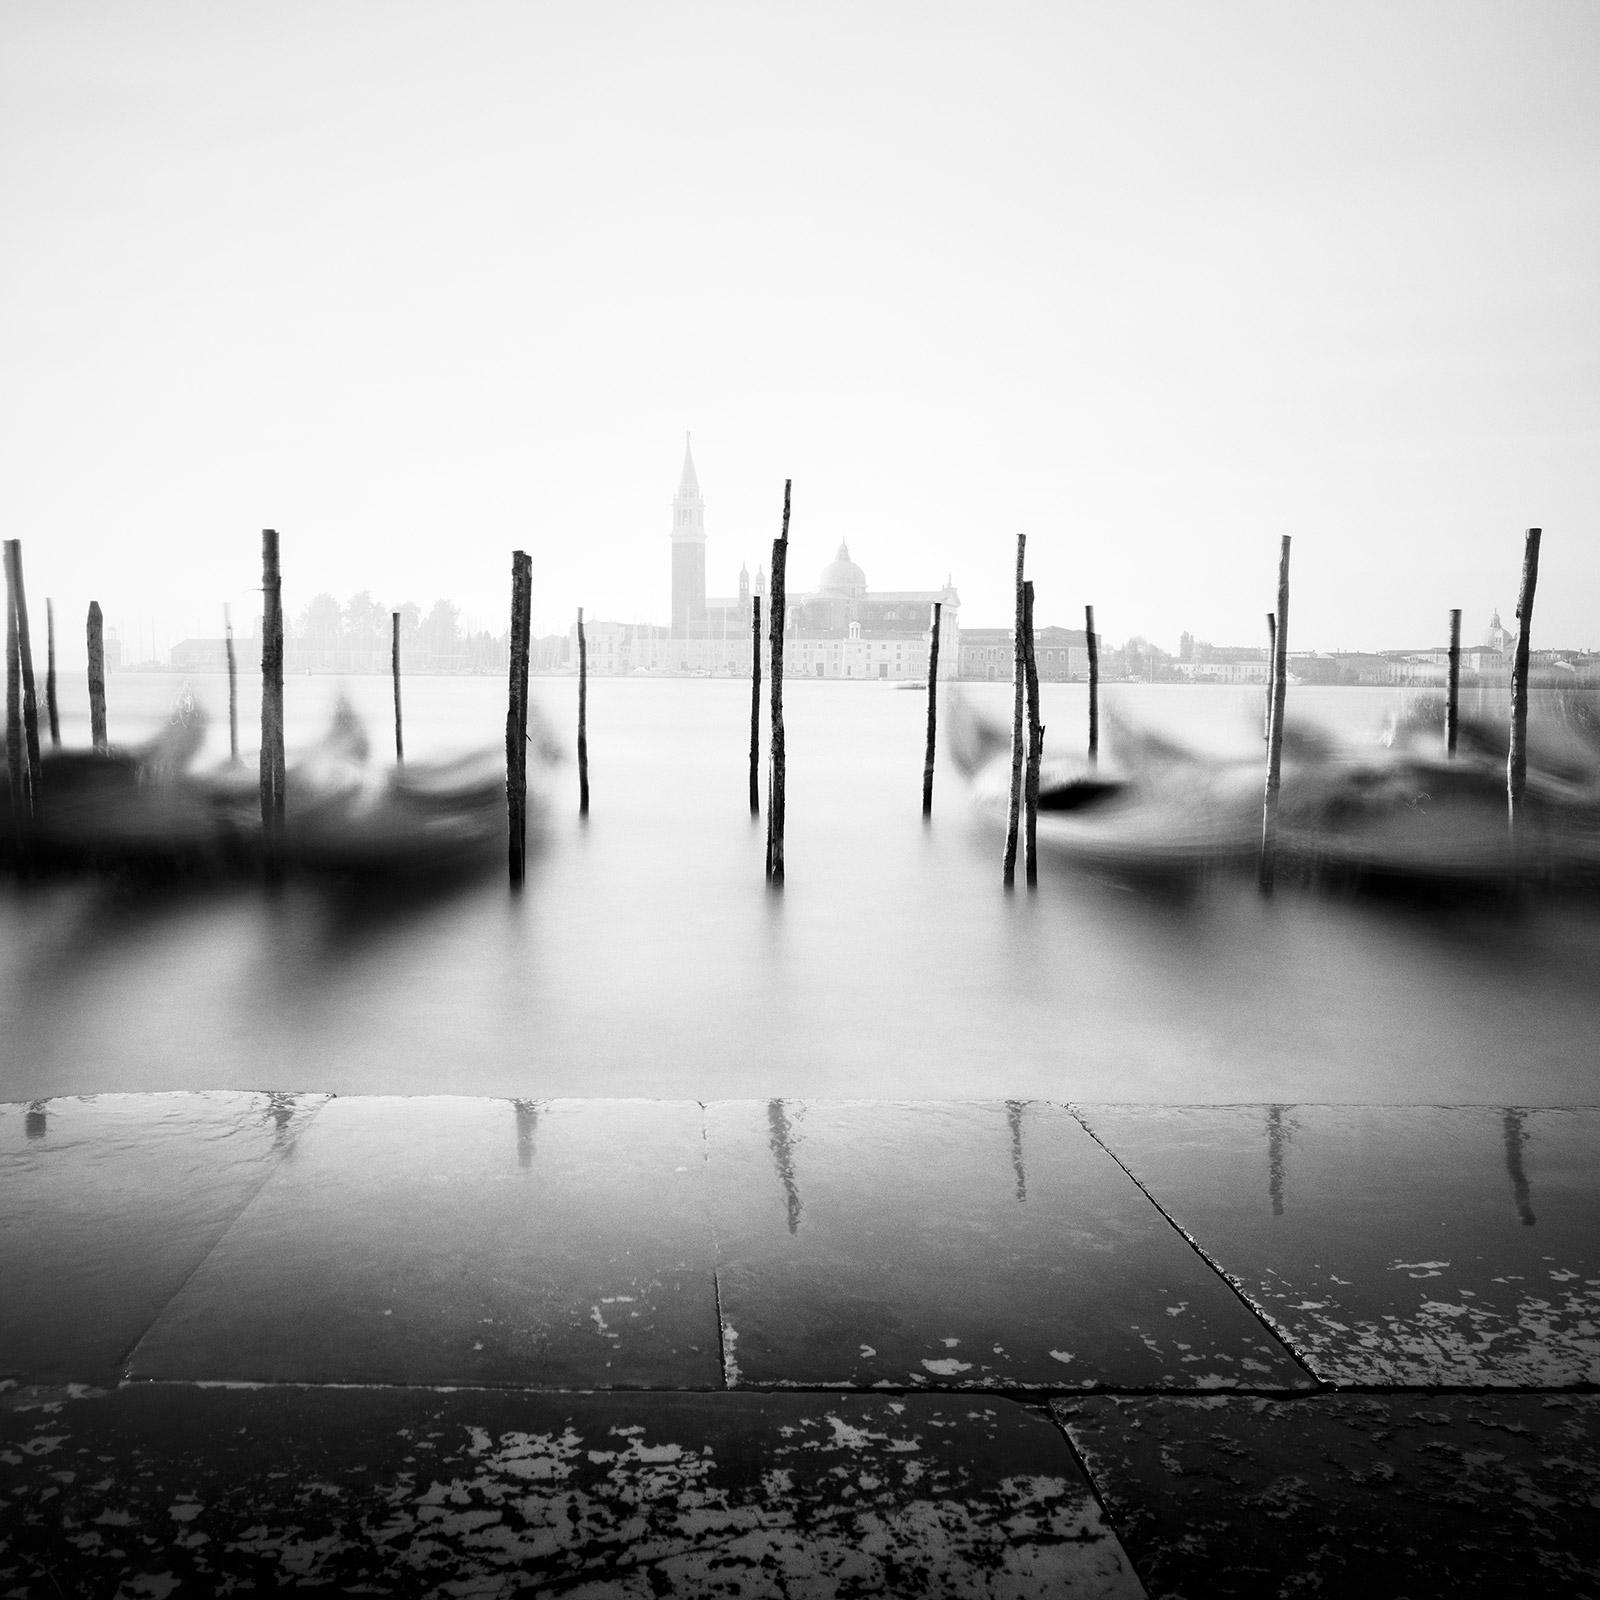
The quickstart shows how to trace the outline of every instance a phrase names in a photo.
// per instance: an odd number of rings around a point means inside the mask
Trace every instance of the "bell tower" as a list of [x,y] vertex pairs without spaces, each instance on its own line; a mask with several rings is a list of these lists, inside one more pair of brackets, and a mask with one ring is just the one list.
[[672,595],[671,632],[674,637],[687,637],[705,617],[705,545],[704,506],[691,453],[689,437],[686,433],[684,461],[679,485],[673,501],[672,540]]

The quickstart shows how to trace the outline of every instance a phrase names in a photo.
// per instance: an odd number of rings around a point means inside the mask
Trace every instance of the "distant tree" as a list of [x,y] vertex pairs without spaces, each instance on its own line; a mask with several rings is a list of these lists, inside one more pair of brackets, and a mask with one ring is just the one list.
[[318,593],[300,614],[296,628],[298,646],[296,663],[320,670],[328,670],[338,665],[342,620],[342,613],[338,602],[331,594]]
[[424,660],[428,670],[440,671],[457,670],[466,664],[459,622],[459,608],[448,600],[440,599],[435,601],[420,626],[420,640]]
[[343,615],[346,652],[345,664],[355,670],[376,670],[387,661],[390,632],[390,613],[368,590],[363,590],[346,601]]

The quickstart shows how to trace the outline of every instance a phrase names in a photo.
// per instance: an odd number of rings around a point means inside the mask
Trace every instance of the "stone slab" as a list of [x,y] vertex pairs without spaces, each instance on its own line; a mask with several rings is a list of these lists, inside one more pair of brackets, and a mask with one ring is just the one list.
[[233,1389],[157,1384],[99,1393],[0,1395],[0,1493],[9,1509],[0,1531],[0,1592],[192,1596],[287,1592],[501,1596],[553,1593],[620,1600],[664,1594],[775,1597],[854,1595],[1138,1597],[1143,1592],[1061,1433],[1047,1416],[1002,1399],[917,1395],[902,1398],[781,1394],[605,1394],[280,1387]]
[[375,1098],[331,1102],[283,1168],[157,1320],[130,1362],[134,1377],[323,1382],[511,1384],[550,1387],[716,1387],[722,1383],[711,1251],[705,1213],[700,1108],[693,1102],[597,1101],[520,1102],[449,1097]]
[[706,1121],[726,1373],[730,1386],[940,1387],[1065,1390],[1101,1387],[1309,1388],[1304,1371],[1064,1108],[1042,1103],[770,1102],[714,1102]]
[[1052,1403],[1092,1476],[1109,1516],[1152,1595],[1168,1600],[1303,1594],[1407,1596],[1409,1600],[1600,1595],[1600,1396],[1493,1392],[1472,1394],[1324,1394],[1302,1397],[1085,1396]]
[[1529,1110],[1488,1107],[1360,1107],[1317,1105],[1167,1108],[1086,1106],[1078,1108],[1088,1125],[1195,1243],[1239,1288],[1319,1378],[1336,1385],[1564,1387],[1600,1382],[1600,1109]]
[[196,1094],[100,1095],[0,1105],[0,1374],[29,1381],[109,1381],[135,1344],[269,1177],[292,1155],[296,1140],[327,1096],[217,1092]]

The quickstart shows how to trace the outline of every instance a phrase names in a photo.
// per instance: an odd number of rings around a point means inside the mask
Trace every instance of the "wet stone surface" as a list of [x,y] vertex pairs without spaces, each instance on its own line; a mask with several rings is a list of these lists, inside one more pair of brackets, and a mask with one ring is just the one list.
[[781,1596],[1138,1596],[1143,1593],[1060,1432],[1045,1415],[1002,1400],[967,1396],[655,1395],[134,1385],[109,1393],[0,1395],[0,1492],[10,1509],[0,1528],[0,1592],[196,1596],[311,1590],[382,1595]]
[[1600,1110],[1467,1107],[1266,1106],[1169,1108],[1082,1106],[1087,1124],[1319,1377],[1335,1385],[1565,1387],[1600,1381]]
[[1296,1389],[1311,1386],[1302,1369],[1064,1108],[1036,1102],[915,1104],[771,1101],[714,1103],[707,1108],[707,1141],[727,1382],[732,1386],[938,1387],[1067,1389],[1116,1387]]
[[1151,1595],[1163,1599],[1313,1594],[1433,1597],[1595,1596],[1600,1591],[1600,1398],[1593,1395],[1481,1393],[1243,1397],[1073,1397],[1052,1404],[1091,1473],[1110,1516]]
[[293,1157],[297,1141],[329,1098],[322,1095],[217,1092],[75,1097],[0,1106],[0,1367],[0,1375],[27,1381],[108,1381],[151,1323],[267,1180]]
[[337,1100],[326,1107],[289,1166],[258,1197],[160,1317],[133,1355],[134,1377],[315,1382],[524,1384],[551,1388],[597,1386],[721,1387],[714,1282],[704,1202],[700,1109],[694,1102],[573,1101],[537,1102],[420,1097]]

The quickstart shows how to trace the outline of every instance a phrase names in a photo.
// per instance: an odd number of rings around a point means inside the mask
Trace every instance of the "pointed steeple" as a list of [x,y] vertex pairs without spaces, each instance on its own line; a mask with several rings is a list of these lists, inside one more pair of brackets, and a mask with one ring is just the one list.
[[702,497],[692,456],[690,434],[686,431],[685,440],[685,453],[683,467],[676,498],[681,502],[699,502]]

